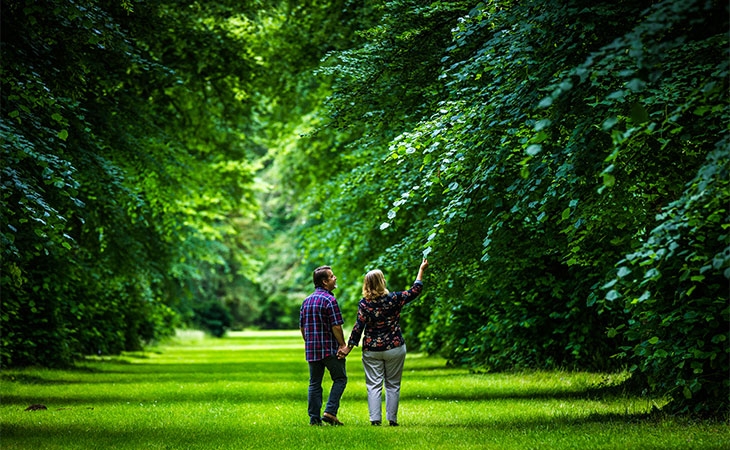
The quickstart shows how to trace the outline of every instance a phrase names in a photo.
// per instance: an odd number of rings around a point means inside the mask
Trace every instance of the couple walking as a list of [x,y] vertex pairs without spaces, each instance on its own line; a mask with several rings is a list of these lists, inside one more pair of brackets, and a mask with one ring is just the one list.
[[[371,425],[382,425],[381,397],[383,384],[386,390],[386,418],[391,426],[396,426],[402,373],[406,354],[406,348],[399,322],[402,307],[416,298],[423,289],[423,273],[429,262],[424,258],[412,287],[408,291],[388,292],[383,274],[380,270],[372,270],[365,275],[358,309],[357,320],[346,343],[342,327],[344,322],[333,291],[337,286],[337,279],[330,266],[323,266],[314,270],[313,277],[315,291],[303,301],[300,311],[300,329],[305,342],[305,353],[309,366],[308,412],[311,425],[320,425],[324,422],[334,425],[343,425],[337,417],[340,400],[347,383],[345,358],[360,341],[364,332],[362,358],[367,388],[369,413]],[[323,391],[321,386],[326,368],[333,382],[324,412],[321,417]]]

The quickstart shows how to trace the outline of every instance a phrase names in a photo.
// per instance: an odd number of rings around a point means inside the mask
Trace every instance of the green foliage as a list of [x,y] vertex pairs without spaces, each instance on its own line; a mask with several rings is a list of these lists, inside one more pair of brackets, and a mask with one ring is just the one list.
[[[257,222],[257,208],[251,187],[256,166],[242,160],[253,147],[244,139],[238,116],[250,106],[235,99],[247,86],[243,80],[252,75],[254,58],[233,58],[230,52],[242,44],[213,26],[216,11],[182,10],[164,1],[135,4],[99,1],[83,5],[61,0],[39,2],[2,2],[2,43],[4,63],[2,69],[3,111],[0,123],[3,183],[0,187],[2,223],[2,365],[63,365],[84,354],[139,349],[142,344],[170,334],[199,299],[215,295],[227,284],[240,284],[240,277],[255,275],[256,265],[237,227]],[[210,50],[207,59],[189,60],[192,48]],[[211,13],[211,20],[197,20]]]
[[[261,109],[258,117],[262,126],[255,136],[259,143],[271,150],[263,160],[263,169],[260,173],[261,188],[259,198],[267,225],[253,241],[262,261],[255,295],[260,297],[260,315],[255,324],[265,328],[297,328],[300,303],[312,290],[311,272],[316,266],[332,263],[338,276],[345,266],[327,256],[325,261],[316,256],[306,257],[312,251],[302,242],[312,223],[309,217],[319,215],[318,209],[330,197],[336,197],[338,192],[328,192],[323,183],[333,174],[339,172],[338,146],[354,140],[349,134],[329,126],[324,108],[332,91],[333,76],[315,75],[321,60],[329,52],[340,51],[363,39],[356,34],[361,27],[366,27],[373,15],[373,7],[358,2],[337,0],[289,2],[280,9],[264,12],[268,26],[260,32],[257,51],[267,72],[275,75],[260,93]],[[326,236],[310,235],[313,244],[323,242]]]
[[0,185],[3,299],[1,364],[66,364],[83,353],[116,353],[165,336],[177,325],[204,325],[218,334],[241,327],[296,328],[298,306],[311,287],[310,270],[325,263],[334,266],[346,320],[353,319],[364,271],[383,268],[391,290],[409,287],[421,256],[431,259],[425,294],[403,317],[409,348],[444,354],[450,362],[484,371],[533,368],[630,369],[632,385],[669,401],[667,411],[707,414],[728,409],[728,233],[728,7],[718,0],[423,2],[400,0],[369,4],[349,0],[172,2],[92,2],[84,6],[65,0],[2,3],[2,181]]
[[[643,310],[617,307],[603,296],[620,260],[643,262],[636,252],[645,247],[651,231],[668,219],[657,214],[678,200],[681,204],[723,179],[722,161],[707,167],[706,157],[725,148],[718,140],[727,132],[727,7],[719,2],[667,2],[493,2],[476,5],[391,1],[376,10],[381,18],[361,34],[366,41],[345,51],[331,53],[319,73],[335,78],[328,108],[332,124],[301,145],[313,178],[297,177],[304,224],[300,236],[306,259],[340,265],[341,297],[357,299],[361,274],[376,265],[385,270],[392,289],[407,285],[420,255],[432,258],[426,297],[405,316],[409,344],[446,355],[451,362],[495,370],[530,367],[574,367],[604,369],[636,364],[634,381],[659,395],[672,395],[671,411],[727,408],[726,401],[710,402],[711,395],[726,400],[727,387],[719,378],[727,372],[726,345],[716,330],[727,330],[726,302],[721,302],[723,279],[713,277],[708,287],[691,292],[702,299],[689,317],[674,304],[647,306],[649,313],[688,321],[685,327],[672,327],[664,351],[685,355],[696,349],[708,364],[695,376],[683,376],[693,397],[673,395],[675,375],[663,369],[663,358],[647,359],[648,354],[627,356],[643,345],[637,329],[645,326]],[[685,291],[670,280],[710,275],[693,272],[713,261],[724,268],[725,235],[719,232],[728,217],[722,207],[698,208],[692,213],[692,226],[709,227],[691,243],[701,262],[664,268],[658,283],[669,299]],[[307,172],[298,161],[283,166],[297,174]],[[688,329],[693,328],[701,344],[686,344]],[[705,320],[715,331],[693,326]],[[700,172],[707,182],[691,181]],[[644,253],[659,250],[655,241]],[[721,206],[726,193],[715,195]]]
[[672,396],[671,409],[677,412],[711,414],[728,408],[728,391],[730,387],[727,371],[730,350],[727,331],[730,323],[730,308],[727,299],[730,276],[730,215],[727,208],[730,203],[730,149],[726,138],[721,140],[680,198],[666,206],[659,216],[660,224],[652,230],[642,247],[621,261],[616,277],[605,286],[609,290],[605,301],[608,307],[622,308],[630,318],[615,333],[622,333],[628,341],[623,353],[633,364],[630,369],[646,383],[651,392]]
[[[341,281],[338,296],[344,299],[344,309],[354,313],[364,270],[379,266],[384,270],[392,289],[408,288],[418,267],[421,237],[407,236],[397,250],[385,255],[400,237],[392,228],[380,228],[390,207],[401,210],[401,217],[413,213],[407,220],[414,224],[429,211],[424,208],[412,208],[407,198],[412,195],[409,183],[419,176],[413,167],[384,165],[384,149],[393,138],[414,124],[429,111],[433,93],[427,90],[438,80],[439,51],[449,41],[451,24],[465,9],[463,2],[440,3],[419,7],[413,2],[388,2],[367,13],[357,40],[361,44],[339,52],[331,52],[316,73],[324,80],[332,79],[333,92],[327,99],[328,110],[318,113],[313,124],[318,127],[308,140],[297,142],[300,156],[290,162],[288,151],[280,163],[289,180],[299,182],[291,188],[297,196],[299,240],[307,267],[312,269],[320,264],[332,264]],[[411,258],[392,257],[402,252],[413,254]],[[298,177],[299,172],[308,173],[309,177]]]
[[[669,34],[673,40],[655,41],[655,46],[644,51],[658,59],[637,55],[637,66],[647,72],[647,81],[633,77],[626,85],[635,97],[630,116],[618,117],[616,123],[604,124],[604,129],[611,130],[613,147],[603,172],[605,189],[616,191],[616,183],[641,177],[640,181],[626,191],[644,198],[648,212],[659,211],[653,221],[646,224],[651,231],[642,235],[641,245],[619,262],[615,277],[604,287],[609,290],[600,307],[626,314],[625,322],[610,331],[627,342],[621,355],[628,355],[632,370],[651,392],[673,397],[668,411],[714,414],[728,409],[728,348],[726,334],[730,323],[727,304],[730,248],[726,230],[730,219],[727,208],[729,199],[728,172],[730,154],[726,134],[730,110],[726,96],[729,71],[727,47],[726,24],[705,22],[705,16],[719,14],[720,4],[713,13],[703,9],[700,4],[687,3],[681,9],[671,1],[656,6],[645,22],[623,41],[615,44],[617,48],[637,48],[631,39],[650,39],[660,23],[667,24],[661,36]],[[644,149],[662,154],[660,159],[641,165],[639,161],[648,158]],[[597,67],[609,66],[615,58],[606,54]],[[686,179],[675,167],[684,167],[694,178]]]
[[208,331],[212,335],[216,337],[222,337],[230,329],[233,318],[229,310],[218,301],[212,300],[195,306],[195,324],[202,329]]

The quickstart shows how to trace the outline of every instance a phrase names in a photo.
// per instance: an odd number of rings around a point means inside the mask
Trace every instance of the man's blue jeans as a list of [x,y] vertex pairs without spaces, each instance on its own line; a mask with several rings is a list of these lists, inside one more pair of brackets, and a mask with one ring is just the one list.
[[319,361],[309,362],[310,374],[308,396],[308,411],[310,418],[310,423],[321,423],[321,411],[323,395],[322,383],[325,369],[327,369],[333,382],[326,407],[325,412],[330,414],[336,416],[339,408],[340,400],[347,384],[346,365],[346,359],[338,359],[336,354]]

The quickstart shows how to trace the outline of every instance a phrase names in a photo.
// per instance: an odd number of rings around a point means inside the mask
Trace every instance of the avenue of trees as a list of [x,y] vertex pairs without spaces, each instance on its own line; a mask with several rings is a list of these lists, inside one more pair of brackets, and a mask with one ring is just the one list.
[[403,313],[409,349],[441,354],[451,363],[483,371],[532,369],[629,370],[628,388],[670,400],[664,411],[707,415],[728,414],[730,390],[730,138],[728,3],[718,0],[383,1],[331,0],[179,1],[161,0],[11,0],[2,2],[0,104],[1,179],[0,365],[64,366],[88,354],[112,354],[135,349],[170,335],[178,327],[201,326],[216,334],[241,327],[296,328],[300,302],[311,289],[311,269],[330,264],[340,280],[337,295],[348,324],[354,321],[362,274],[373,267],[383,268],[391,290],[409,286],[423,255],[431,260],[425,295]]

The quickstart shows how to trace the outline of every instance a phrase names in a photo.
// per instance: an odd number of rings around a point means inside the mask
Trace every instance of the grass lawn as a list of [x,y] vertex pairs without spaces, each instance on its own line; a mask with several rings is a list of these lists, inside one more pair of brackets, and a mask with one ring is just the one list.
[[[533,372],[517,374],[470,374],[464,369],[447,368],[442,359],[409,354],[403,379],[399,417],[400,427],[373,427],[369,424],[363,372],[357,348],[348,359],[349,382],[338,415],[345,427],[309,427],[307,413],[308,368],[299,331],[293,332],[236,332],[223,339],[208,338],[196,333],[186,333],[154,352],[126,354],[122,357],[90,359],[74,370],[3,370],[0,388],[0,449],[15,449],[365,449],[661,449],[730,449],[730,425],[726,422],[696,422],[678,418],[644,418],[654,403],[635,397],[611,395],[597,387],[619,382],[622,375],[575,372]],[[31,404],[45,404],[48,410],[24,411]]]

